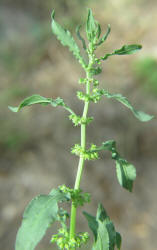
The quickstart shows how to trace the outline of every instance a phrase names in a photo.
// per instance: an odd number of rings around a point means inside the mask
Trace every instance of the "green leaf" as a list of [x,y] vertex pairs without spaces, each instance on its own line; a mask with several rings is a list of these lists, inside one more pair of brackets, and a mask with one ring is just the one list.
[[97,38],[99,38],[101,34],[101,27],[99,23],[97,22],[96,21],[97,25]]
[[21,109],[26,106],[29,106],[35,104],[40,104],[47,105],[51,103],[52,99],[50,98],[46,98],[39,95],[33,95],[23,100],[18,107],[13,107],[9,106],[9,109],[14,112],[18,112]]
[[112,53],[105,54],[105,56],[100,58],[101,60],[105,60],[109,58],[108,57],[115,55],[127,55],[136,53],[138,50],[142,49],[142,46],[141,45],[133,44],[131,45],[125,45],[120,48],[121,49],[116,50]]
[[96,241],[97,240],[97,236],[98,224],[96,220],[96,217],[91,215],[88,213],[84,211],[83,212],[83,213],[86,218],[88,222],[88,225],[91,230],[93,233],[95,240]]
[[96,45],[98,46],[102,44],[108,37],[109,33],[110,35],[111,28],[109,24],[108,23],[107,31],[104,35]]
[[69,112],[74,115],[75,113],[71,110],[69,106],[64,103],[63,99],[62,99],[59,97],[55,99],[50,98],[46,98],[39,95],[33,95],[31,96],[26,98],[20,103],[18,107],[14,107],[8,106],[9,109],[14,112],[18,112],[19,111],[23,108],[27,106],[29,106],[35,104],[40,104],[44,106],[48,105],[49,104],[54,107],[61,106]]
[[133,182],[136,178],[136,170],[134,166],[132,164],[128,163],[128,161],[121,157],[117,151],[116,147],[116,143],[113,141],[111,150],[110,148],[109,150],[111,151],[112,155],[112,160],[113,158],[116,162],[116,168],[117,178],[121,186],[131,192],[133,187]]
[[138,50],[142,49],[142,46],[141,45],[133,44],[131,45],[125,45],[121,47],[123,48],[114,51],[114,54],[117,55],[124,55],[136,53]]
[[99,221],[99,220],[103,222],[104,220],[109,219],[109,218],[102,204],[99,204],[98,207],[96,216],[96,220]]
[[54,20],[55,12],[53,11],[51,16],[52,18],[51,26],[52,28],[52,32],[56,35],[57,39],[61,42],[63,46],[67,46],[69,49],[79,61],[82,65],[85,65],[84,59],[82,57],[80,53],[80,50],[77,44],[71,34],[70,31],[66,30],[67,29],[61,28],[63,27]]
[[84,38],[81,36],[80,31],[81,25],[78,25],[76,29],[76,33],[79,40],[81,40],[83,48],[84,48],[85,51],[86,49],[86,44]]
[[120,94],[110,94],[108,91],[102,90],[103,95],[107,97],[107,98],[111,98],[115,99],[120,102],[124,105],[131,110],[135,117],[142,122],[146,122],[152,119],[155,116],[149,115],[141,111],[136,110],[131,104],[126,97],[125,97]]
[[116,147],[116,143],[114,140],[111,140],[104,142],[101,144],[103,145],[92,150],[89,150],[90,153],[98,152],[103,150],[107,150],[111,152],[112,154],[112,160],[113,158],[116,162],[116,170],[118,181],[122,187],[130,191],[131,193],[133,186],[133,182],[136,178],[136,171],[135,167],[131,164],[126,161],[128,160],[126,160],[120,156],[120,155],[117,151]]
[[[109,145],[108,150],[111,151],[112,155],[112,160],[113,158],[116,162],[116,170],[118,182],[119,182],[121,186],[131,192],[133,187],[133,183],[136,178],[136,171],[135,167],[126,160],[120,156],[120,155],[117,151],[116,146],[116,142],[114,141],[107,141],[106,143]],[[102,144],[105,145],[105,143]]]
[[109,245],[110,241],[109,243],[109,236],[108,231],[106,225],[106,223],[104,222],[99,221],[98,233],[97,240],[93,245],[93,246],[92,250],[112,250],[110,249],[114,250],[114,248],[110,248]]
[[122,249],[121,248],[122,240],[121,236],[119,232],[116,232],[116,245],[118,250]]
[[50,225],[56,221],[56,219],[58,211],[58,204],[56,204],[60,201],[66,200],[66,196],[58,190],[57,189],[52,191],[49,195],[40,195],[34,198],[25,209],[23,216],[22,224],[18,231],[16,239],[16,243],[15,250],[34,250],[36,246],[43,237],[47,229]]
[[132,109],[132,111],[136,117],[136,119],[137,117],[140,121],[145,122],[149,121],[154,118],[154,116],[148,114],[142,111],[137,111],[139,110]]
[[116,232],[114,226],[112,222],[108,216],[105,210],[101,204],[99,204],[96,217],[95,217],[84,212],[84,216],[85,215],[88,222],[89,226],[93,233],[95,238],[95,242],[94,242],[92,250],[114,250],[116,242]]
[[[96,249],[109,250],[114,250],[115,245],[116,241],[116,232],[113,224],[106,212],[102,204],[99,204],[97,212],[96,218],[98,222],[98,238],[94,246],[95,246],[94,250]],[[100,247],[101,245],[101,249]]]
[[126,161],[122,159],[118,159],[117,161],[116,159],[116,167],[117,177],[119,182],[121,186],[125,188],[131,192],[133,187],[133,182],[136,178],[136,170],[134,166],[130,164]]
[[86,32],[88,40],[91,42],[93,41],[96,35],[97,31],[97,27],[93,16],[92,11],[91,9],[88,9],[88,13],[86,25]]

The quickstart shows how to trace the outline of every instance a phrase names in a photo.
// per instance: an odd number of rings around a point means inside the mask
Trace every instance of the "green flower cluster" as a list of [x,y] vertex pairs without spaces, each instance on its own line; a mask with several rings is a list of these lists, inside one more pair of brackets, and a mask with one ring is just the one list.
[[99,85],[99,81],[96,79],[90,79],[84,78],[80,78],[78,83],[81,84],[85,84],[85,86],[88,80],[90,83],[93,83],[93,86],[96,87]]
[[75,127],[76,126],[83,124],[87,124],[86,125],[90,123],[93,119],[93,117],[88,117],[86,118],[78,116],[74,114],[70,114],[72,115],[69,115],[69,119],[72,120],[73,123]]
[[91,147],[87,150],[82,150],[84,149],[80,146],[82,145],[76,144],[74,144],[76,145],[72,148],[71,153],[76,155],[79,156],[83,157],[86,160],[94,160],[99,159],[99,157],[98,152],[94,151],[97,149],[96,145],[92,144],[91,143]]
[[82,206],[85,204],[83,203],[89,203],[90,201],[90,194],[88,193],[82,193],[82,190],[80,189],[72,189],[68,187],[64,186],[66,185],[61,185],[60,187],[59,185],[59,190],[65,194],[67,194],[72,201],[75,207]]
[[51,239],[51,243],[56,243],[59,248],[59,249],[74,250],[77,248],[79,248],[84,244],[86,244],[89,238],[89,234],[86,232],[82,233],[82,232],[75,235],[75,238],[70,239],[68,230],[62,228],[58,230],[58,234],[53,235]]

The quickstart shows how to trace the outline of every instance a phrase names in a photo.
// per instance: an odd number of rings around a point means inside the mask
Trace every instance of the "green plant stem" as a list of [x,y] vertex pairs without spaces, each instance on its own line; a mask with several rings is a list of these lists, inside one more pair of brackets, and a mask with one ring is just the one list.
[[[70,239],[74,238],[75,234],[76,220],[76,210],[77,210],[76,206],[75,206],[72,201],[71,213],[70,230]],[[84,166],[84,161],[85,163],[84,157],[80,156],[78,167],[78,169],[76,179],[74,189],[78,189],[80,188],[80,184],[83,170]],[[86,124],[81,124],[81,145],[84,150],[85,150],[86,142]],[[89,103],[87,102],[86,101],[84,108],[84,113],[83,111],[84,116],[82,117],[86,118],[88,110]]]
[[[70,226],[70,239],[73,239],[75,236],[76,220],[76,216],[77,208],[72,201],[71,211]],[[84,163],[85,161],[83,156],[80,156],[77,173],[75,183],[74,189],[78,189],[80,188],[80,184],[83,171],[84,167]],[[92,56],[91,58],[89,55],[89,63],[88,68],[86,72],[87,83],[86,84],[86,94],[90,95],[90,83],[92,79],[90,77],[90,73],[89,73],[91,68],[93,64]],[[84,151],[86,148],[86,124],[81,124],[81,146]],[[87,117],[88,110],[89,106],[89,101],[85,101],[83,112],[83,113],[82,117],[86,119]]]

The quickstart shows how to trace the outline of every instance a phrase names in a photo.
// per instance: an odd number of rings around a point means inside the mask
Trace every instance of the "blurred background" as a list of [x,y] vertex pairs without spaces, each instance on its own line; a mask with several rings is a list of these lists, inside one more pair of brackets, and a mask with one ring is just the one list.
[[[51,10],[56,9],[56,20],[75,35],[75,26],[81,23],[85,23],[88,7],[92,8],[95,16],[102,26],[102,32],[105,33],[108,23],[111,23],[111,33],[106,43],[98,50],[98,54],[102,55],[107,52],[111,52],[125,44],[138,43],[143,45],[143,50],[134,55],[127,56],[111,57],[104,65],[102,74],[98,77],[102,87],[113,93],[121,93],[129,98],[136,108],[157,116],[157,18],[156,14],[157,8],[157,1],[153,0],[101,0],[97,1],[93,0],[62,0],[58,1],[50,0],[45,1],[37,0],[0,0],[0,7],[0,142],[0,221],[0,250],[13,250],[17,230],[20,225],[24,208],[33,197],[41,193],[46,194],[52,189],[63,183],[71,187],[73,186],[78,160],[75,156],[70,154],[70,149],[75,143],[79,143],[80,129],[72,126],[65,111],[60,108],[43,107],[36,105],[16,114],[8,111],[8,105],[17,106],[24,97],[34,94],[39,94],[43,96],[55,98],[60,96],[71,106],[76,113],[81,114],[83,105],[76,98],[74,93],[82,87],[77,84],[79,77],[84,77],[84,73],[71,53],[56,40],[51,31],[50,18]],[[157,153],[156,149],[157,141],[156,119],[146,123],[142,123],[135,119],[130,111],[115,101],[103,99],[98,105],[91,105],[90,114],[95,117],[94,122],[88,126],[88,142],[100,145],[102,141],[113,139],[117,141],[117,145],[120,153],[137,167],[137,177],[132,194],[122,189],[117,182],[114,163],[108,154],[102,155],[99,161],[87,162],[81,187],[87,192],[92,192],[92,202],[83,209],[95,215],[98,203],[101,201],[123,238],[122,250],[156,250],[157,240],[157,183],[156,179],[157,173]],[[58,249],[54,246],[49,244],[49,240],[53,231],[56,232],[56,224],[41,242],[36,249],[41,250]],[[88,230],[86,221],[80,211],[78,225],[78,230],[84,231]],[[89,244],[85,249],[92,249]]]

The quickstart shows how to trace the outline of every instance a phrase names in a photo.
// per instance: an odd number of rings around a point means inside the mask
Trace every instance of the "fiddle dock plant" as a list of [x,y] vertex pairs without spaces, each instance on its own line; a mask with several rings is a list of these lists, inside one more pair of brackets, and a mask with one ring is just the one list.
[[[87,127],[94,117],[88,117],[88,110],[91,102],[98,103],[104,97],[118,101],[128,108],[139,121],[146,122],[152,119],[153,117],[141,111],[136,110],[131,104],[128,99],[120,94],[110,94],[107,90],[99,88],[99,81],[94,77],[102,72],[101,63],[107,60],[110,56],[119,55],[127,55],[132,54],[141,49],[143,47],[137,44],[125,45],[118,49],[97,58],[95,52],[98,47],[106,41],[110,31],[109,24],[105,35],[101,36],[101,29],[100,25],[94,18],[91,10],[89,8],[86,24],[86,32],[88,43],[88,47],[80,32],[81,25],[77,27],[76,32],[78,38],[81,42],[87,56],[88,60],[83,57],[77,44],[69,31],[62,28],[54,19],[55,15],[54,10],[52,13],[52,31],[63,45],[68,47],[85,71],[85,77],[79,79],[79,84],[83,84],[85,88],[84,92],[77,91],[77,98],[84,103],[83,111],[81,116],[77,114],[59,97],[55,99],[43,97],[39,95],[33,95],[23,100],[18,107],[8,107],[14,112],[18,112],[23,108],[35,104],[40,104],[45,106],[50,105],[53,107],[62,107],[70,114],[69,118],[72,122],[74,126],[79,126],[81,131],[80,140],[80,144],[75,144],[71,151],[71,153],[79,157],[78,168],[74,188],[72,188],[62,185],[57,188],[52,190],[48,195],[40,195],[34,198],[25,209],[21,226],[18,231],[16,239],[15,250],[33,250],[45,234],[47,229],[57,221],[61,223],[61,227],[58,231],[57,234],[53,235],[50,241],[57,244],[58,249],[74,250],[82,247],[89,240],[89,234],[86,232],[77,233],[76,228],[76,222],[77,208],[87,202],[90,202],[90,194],[83,191],[80,187],[82,175],[86,160],[98,160],[100,151],[110,151],[112,159],[115,161],[115,169],[118,181],[122,187],[131,192],[133,187],[133,183],[136,177],[136,172],[135,167],[131,164],[118,153],[115,140],[104,141],[100,146],[93,144],[87,149],[86,133]],[[108,250],[121,249],[121,235],[116,230],[113,223],[104,208],[100,203],[97,210],[96,217],[84,211],[83,213],[93,234],[93,241],[92,250]],[[70,215],[57,203],[71,202],[71,213]]]

